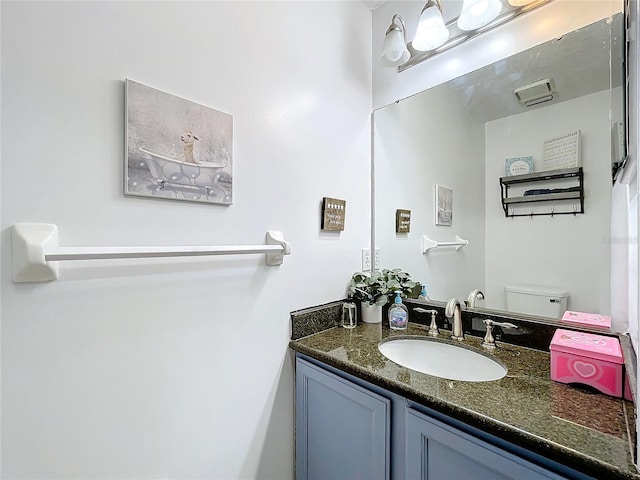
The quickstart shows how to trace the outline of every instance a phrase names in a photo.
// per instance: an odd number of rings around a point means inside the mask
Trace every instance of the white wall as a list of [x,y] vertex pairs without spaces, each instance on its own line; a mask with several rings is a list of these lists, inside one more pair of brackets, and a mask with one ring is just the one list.
[[[581,27],[621,11],[622,7],[622,0],[555,0],[494,30],[436,56],[401,73],[397,73],[397,69],[381,67],[379,60],[385,32],[394,14],[400,14],[406,23],[409,42],[414,37],[420,12],[425,2],[421,0],[409,1],[400,0],[385,3],[374,11],[372,36],[373,52],[373,104],[376,109],[467,73]],[[443,4],[443,13],[447,19],[458,15],[462,4],[462,0],[446,0]]]
[[631,301],[635,301],[635,281],[631,282],[635,273],[634,263],[631,261],[636,255],[630,247],[629,239],[633,236],[634,226],[636,222],[633,212],[635,207],[635,185],[621,184],[619,179],[612,188],[611,237],[611,268],[612,272],[610,289],[611,295],[610,305],[611,309],[612,327],[618,331],[631,333],[635,331],[634,344],[637,349],[637,325],[630,321],[633,312]]
[[[375,211],[376,246],[380,247],[381,267],[386,268],[401,268],[411,273],[413,278],[429,285],[428,291],[430,298],[444,301],[453,296],[463,300],[474,288],[484,288],[484,251],[485,247],[484,202],[484,184],[477,179],[484,179],[484,124],[479,123],[472,118],[458,96],[447,89],[434,89],[374,112],[376,200]],[[435,188],[437,184],[453,188],[453,215],[452,226],[435,226]],[[457,235],[469,241],[469,246],[457,251],[453,248],[441,248],[422,255],[423,234],[440,241],[453,241]],[[411,209],[411,225],[409,234],[395,234],[396,209]]]
[[[611,100],[610,91],[604,91],[486,123],[486,246],[487,308],[506,309],[504,285],[521,283],[560,288],[571,292],[567,308],[609,315],[610,301],[610,242],[609,235],[611,195],[610,164],[602,159],[610,159],[611,143],[609,112]],[[576,130],[581,130],[581,160],[584,173],[585,213],[580,215],[549,216],[506,218],[501,206],[501,195],[498,180],[504,173],[505,158],[533,155],[536,172],[543,170],[543,144],[545,140]],[[554,188],[577,185],[574,181],[566,184],[527,184],[523,188]],[[533,205],[534,212],[548,212],[550,208],[548,204]],[[516,213],[528,213],[531,205],[515,206]],[[558,203],[557,211],[571,211],[572,205]],[[511,192],[509,196],[519,196],[518,192]]]
[[[293,373],[289,349],[289,311],[342,297],[350,274],[360,268],[360,249],[369,244],[369,178],[371,89],[371,12],[359,2],[2,2],[2,293],[2,478],[293,478]],[[234,205],[229,207],[122,197],[125,77],[234,115]],[[9,226],[17,222],[50,222],[60,226],[61,245],[155,245],[261,243],[268,228],[282,230],[294,249],[281,267],[266,267],[261,256],[203,259],[64,263],[60,280],[46,285],[14,285],[11,281]],[[332,234],[320,232],[320,205],[323,195],[347,200],[346,231]]]

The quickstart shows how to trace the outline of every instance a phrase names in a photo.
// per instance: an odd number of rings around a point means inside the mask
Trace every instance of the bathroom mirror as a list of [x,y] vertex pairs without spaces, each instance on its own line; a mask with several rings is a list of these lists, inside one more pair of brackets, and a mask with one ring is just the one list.
[[[489,310],[507,310],[505,290],[507,286],[525,284],[568,291],[567,309],[605,314],[610,314],[610,214],[612,191],[612,165],[624,156],[623,14],[620,13],[375,111],[374,134],[375,246],[380,249],[381,266],[406,270],[418,281],[427,283],[430,299],[444,301],[454,296],[462,302],[473,289],[482,289],[486,298],[476,306]],[[579,213],[579,199],[512,205],[507,212],[526,215],[508,219],[503,208],[500,178],[506,176],[507,164],[518,173],[526,173],[531,156],[534,172],[544,171],[544,144],[575,153],[576,144],[583,173],[584,213]],[[536,98],[529,107],[521,104],[513,91],[522,87],[535,88],[539,80],[552,85],[551,99]],[[440,242],[468,241],[463,247],[440,246],[423,253],[424,237]],[[396,233],[397,210],[410,211],[409,223],[409,233]],[[531,189],[567,188],[567,180],[527,185]],[[449,204],[438,205],[436,191],[453,193]],[[549,143],[555,138],[580,137],[571,145]]]

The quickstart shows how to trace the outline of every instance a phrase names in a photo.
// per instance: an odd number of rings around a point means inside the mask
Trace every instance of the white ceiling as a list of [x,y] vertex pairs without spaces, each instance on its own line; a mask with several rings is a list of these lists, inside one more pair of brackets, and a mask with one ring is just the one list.
[[[542,79],[551,78],[555,84],[557,95],[553,103],[561,102],[622,85],[622,73],[623,39],[610,33],[622,30],[622,15],[617,14],[610,24],[606,19],[492,64],[451,81],[447,85],[459,92],[461,100],[467,107],[471,115],[482,121],[488,121],[520,113],[528,109],[519,104],[513,92],[515,88],[521,87]],[[612,78],[609,72],[621,72]]]
[[381,5],[387,2],[389,0],[361,0],[369,9],[373,11]]

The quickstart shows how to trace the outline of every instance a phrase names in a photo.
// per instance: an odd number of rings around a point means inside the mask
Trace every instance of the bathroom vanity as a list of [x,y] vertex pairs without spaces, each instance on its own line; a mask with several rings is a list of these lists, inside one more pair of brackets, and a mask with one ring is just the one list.
[[[332,328],[291,341],[290,346],[296,353],[296,478],[439,479],[464,478],[485,479],[638,478],[633,461],[633,404],[625,400],[588,392],[549,380],[549,353],[500,342],[493,355],[508,368],[507,376],[488,382],[453,381],[417,372],[397,365],[378,352],[379,342],[390,337],[425,336],[426,328],[411,323],[407,332],[392,331],[382,324],[360,324],[354,329]],[[466,336],[464,344],[480,349],[480,337]],[[448,339],[448,331],[441,338]]]

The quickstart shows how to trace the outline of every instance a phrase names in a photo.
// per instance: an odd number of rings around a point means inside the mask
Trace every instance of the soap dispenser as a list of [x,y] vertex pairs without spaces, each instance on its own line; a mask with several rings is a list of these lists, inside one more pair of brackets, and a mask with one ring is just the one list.
[[429,301],[430,299],[427,293],[427,289],[426,288],[427,284],[422,284],[421,287],[421,291],[418,297],[418,300],[422,300]]
[[389,309],[388,313],[389,323],[390,329],[395,330],[406,330],[408,325],[408,310],[406,306],[402,303],[401,295],[401,291],[395,291],[396,297],[393,305]]

